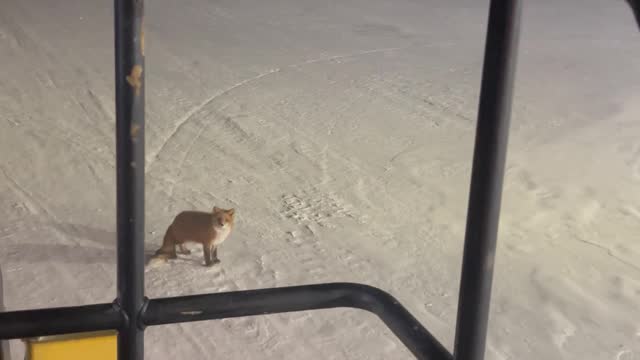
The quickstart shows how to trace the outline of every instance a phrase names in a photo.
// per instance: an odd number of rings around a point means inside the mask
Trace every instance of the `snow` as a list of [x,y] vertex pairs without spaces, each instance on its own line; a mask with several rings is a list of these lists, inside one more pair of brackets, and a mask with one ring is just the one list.
[[[146,269],[146,295],[156,297],[336,281],[360,282],[380,287],[397,297],[447,348],[452,349],[470,169],[488,1],[278,0],[155,0],[146,2],[146,170],[147,252],[156,251],[173,216],[184,209],[208,210],[214,205],[237,208],[237,227],[219,250],[220,266],[204,268],[200,248],[161,267]],[[622,1],[540,1],[525,3],[487,348],[487,359],[640,359],[640,112],[640,37],[630,11]],[[0,2],[0,194],[0,261],[4,275],[5,303],[9,310],[109,302],[115,297],[115,201],[112,12],[110,2],[5,0]],[[410,359],[411,355],[375,316],[361,311],[342,309],[155,327],[146,332],[146,356],[150,359],[190,358],[261,359]],[[12,356],[22,358],[23,345],[12,341]]]

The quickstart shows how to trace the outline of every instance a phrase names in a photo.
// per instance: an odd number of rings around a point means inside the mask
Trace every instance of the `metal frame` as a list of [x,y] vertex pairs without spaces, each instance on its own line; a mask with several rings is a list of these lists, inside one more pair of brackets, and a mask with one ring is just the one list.
[[519,36],[521,1],[492,1],[490,7],[480,97],[470,189],[458,306],[456,332],[454,346],[454,358],[461,360],[481,359],[480,354],[485,354],[485,346],[498,227],[505,162],[511,112],[512,94]]
[[[0,360],[8,360],[10,355],[10,352],[9,345],[8,341],[0,341]],[[0,266],[0,314],[5,311],[3,300],[4,299],[3,294],[3,278],[1,268]]]
[[634,15],[639,28],[640,30],[640,0],[627,0],[627,2],[631,8],[632,11]]
[[115,39],[115,78],[117,185],[117,296],[115,302],[122,314],[123,320],[118,328],[118,359],[143,359],[144,332],[138,325],[141,311],[145,302],[144,293],[144,230],[145,148],[144,53],[143,0],[115,0],[115,17],[114,21]]
[[[418,359],[482,360],[484,356],[503,177],[509,128],[513,82],[519,32],[521,0],[492,0],[490,6],[468,210],[454,350],[453,355],[441,344],[393,297],[380,289],[360,284],[334,283],[154,299],[149,300],[144,297],[144,73],[143,0],[115,0],[115,17],[116,119],[118,268],[117,273],[117,298],[113,303],[19,311],[0,312],[0,340],[111,329],[118,331],[118,360],[143,360],[143,334],[146,326],[341,307],[367,310],[377,315]],[[638,0],[628,0],[638,20]]]

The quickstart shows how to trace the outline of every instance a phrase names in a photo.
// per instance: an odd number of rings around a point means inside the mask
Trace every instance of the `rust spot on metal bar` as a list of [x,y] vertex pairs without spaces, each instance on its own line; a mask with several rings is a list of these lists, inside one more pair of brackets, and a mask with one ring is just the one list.
[[140,35],[139,42],[140,52],[142,56],[145,56],[145,36],[144,23],[144,19],[142,18],[141,17],[139,27],[140,25]]
[[140,128],[140,126],[136,124],[132,124],[131,127],[130,131],[130,135],[133,141],[136,137],[137,138]]
[[134,92],[135,96],[139,96],[141,87],[142,87],[142,83],[141,79],[143,70],[142,66],[138,65],[134,65],[129,76],[126,77],[126,81],[134,88]]
[[186,315],[193,316],[200,315],[204,312],[203,311],[197,310],[193,311],[181,311],[180,314],[182,315]]

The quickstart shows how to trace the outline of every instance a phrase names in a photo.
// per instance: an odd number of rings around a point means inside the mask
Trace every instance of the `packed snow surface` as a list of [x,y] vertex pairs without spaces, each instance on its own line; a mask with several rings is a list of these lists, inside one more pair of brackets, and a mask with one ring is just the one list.
[[[471,162],[489,1],[337,0],[155,0],[146,2],[146,67],[146,251],[156,251],[173,216],[185,209],[208,211],[214,206],[237,208],[236,228],[218,252],[222,264],[204,268],[201,247],[194,245],[192,254],[146,270],[146,295],[159,297],[338,281],[362,282],[392,293],[450,350],[453,342]],[[640,35],[627,6],[621,1],[583,0],[559,1],[525,1],[487,346],[487,359],[533,359],[640,360]],[[111,1],[1,0],[0,9],[0,263],[4,277],[6,307],[11,310],[113,301],[116,293],[113,14]],[[154,327],[145,333],[147,359],[411,359],[411,355],[375,315],[349,308]],[[21,359],[24,346],[12,341],[12,355]]]

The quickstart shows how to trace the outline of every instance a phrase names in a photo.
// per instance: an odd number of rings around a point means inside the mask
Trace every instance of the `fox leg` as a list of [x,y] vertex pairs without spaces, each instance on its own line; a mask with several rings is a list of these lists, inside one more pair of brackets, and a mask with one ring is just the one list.
[[217,254],[218,247],[217,246],[213,246],[212,256],[212,260],[213,264],[217,264],[221,262],[218,257]]
[[211,244],[209,243],[204,243],[203,246],[204,258],[205,262],[205,266],[211,266],[214,264],[211,258]]
[[178,248],[177,253],[179,254],[188,255],[192,252],[188,249],[187,250],[184,244],[178,244]]

